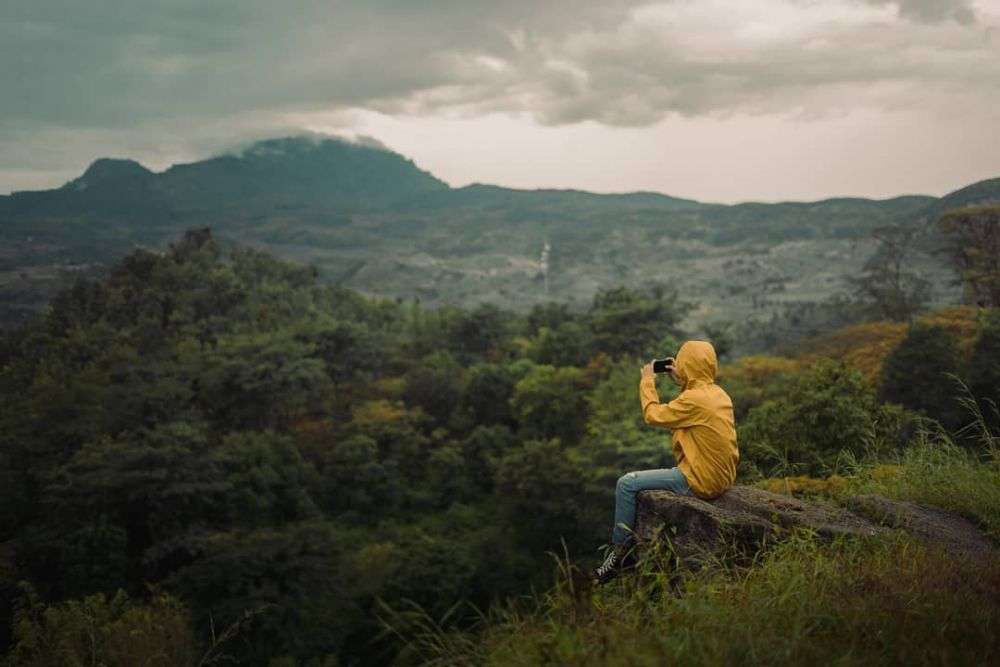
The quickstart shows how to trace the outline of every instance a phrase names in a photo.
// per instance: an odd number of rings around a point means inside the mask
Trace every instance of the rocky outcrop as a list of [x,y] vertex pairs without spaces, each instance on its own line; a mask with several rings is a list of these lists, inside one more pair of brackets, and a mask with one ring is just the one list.
[[829,502],[807,501],[747,486],[735,486],[713,501],[677,495],[668,491],[645,491],[638,494],[635,533],[642,545],[667,535],[672,542],[675,552],[682,560],[697,562],[707,554],[717,553],[731,544],[744,551],[754,551],[764,544],[781,538],[797,527],[808,528],[821,537],[880,535],[898,527],[927,542],[939,544],[956,556],[995,554],[992,543],[966,518],[942,510],[875,496],[858,496],[844,508]]
[[904,501],[893,501],[877,495],[863,495],[850,498],[846,506],[854,512],[888,527],[902,529],[918,539],[926,542],[940,545],[954,556],[973,557],[997,554],[996,545],[987,538],[975,523],[959,515],[937,508]]

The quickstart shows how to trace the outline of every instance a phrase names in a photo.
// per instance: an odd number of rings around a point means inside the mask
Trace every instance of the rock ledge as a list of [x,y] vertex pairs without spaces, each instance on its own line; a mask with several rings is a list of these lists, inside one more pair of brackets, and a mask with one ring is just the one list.
[[735,486],[713,501],[678,495],[668,491],[642,491],[637,496],[636,534],[641,544],[648,543],[662,533],[670,537],[677,555],[683,560],[697,562],[707,553],[716,553],[733,539],[740,549],[754,550],[764,544],[781,538],[797,527],[812,528],[820,537],[853,536],[870,536],[888,533],[892,529],[903,529],[922,541],[940,545],[955,556],[984,556],[994,552],[994,545],[974,524],[962,516],[936,508],[869,495],[852,498],[845,508],[827,502],[807,501],[747,486]]

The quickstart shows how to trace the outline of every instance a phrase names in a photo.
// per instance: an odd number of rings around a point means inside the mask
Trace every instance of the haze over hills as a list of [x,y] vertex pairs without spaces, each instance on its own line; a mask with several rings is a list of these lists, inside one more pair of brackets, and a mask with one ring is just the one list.
[[[550,299],[587,304],[597,289],[620,284],[636,286],[657,282],[676,288],[698,305],[684,323],[693,328],[713,319],[735,320],[770,311],[789,301],[818,301],[843,288],[843,277],[855,274],[874,250],[869,234],[879,227],[919,225],[956,206],[1000,200],[1000,179],[979,182],[941,198],[913,195],[881,200],[838,198],[814,202],[712,204],[655,193],[598,194],[575,190],[519,190],[480,184],[453,189],[402,156],[380,146],[330,138],[294,137],[260,141],[243,151],[153,172],[133,160],[103,158],[59,189],[0,196],[0,285],[4,323],[16,322],[42,306],[55,288],[66,282],[66,271],[96,271],[137,245],[164,247],[188,227],[211,226],[216,237],[271,249],[281,257],[315,264],[323,278],[365,292],[437,304],[473,305],[484,300],[520,310]],[[915,256],[913,268],[932,280],[936,302],[955,298],[950,271],[937,257]],[[546,267],[539,261],[545,244],[551,246]]]

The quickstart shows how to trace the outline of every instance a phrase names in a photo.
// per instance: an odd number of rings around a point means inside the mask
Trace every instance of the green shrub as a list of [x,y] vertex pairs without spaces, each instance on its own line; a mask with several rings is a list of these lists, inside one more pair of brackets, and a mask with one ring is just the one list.
[[440,631],[427,618],[414,615],[386,620],[411,641],[410,649],[428,665],[629,665],[976,664],[988,664],[1000,657],[1000,641],[995,631],[1000,609],[995,602],[1000,591],[1000,563],[957,561],[940,551],[916,544],[901,536],[822,542],[803,532],[763,553],[755,566],[746,569],[718,564],[695,572],[671,572],[648,566],[639,577],[625,577],[592,593],[578,587],[568,563],[564,563],[559,583],[527,611],[512,605],[492,610],[475,635]]
[[987,422],[995,431],[1000,431],[1000,368],[1000,310],[992,309],[985,318],[977,339],[974,345],[968,371],[970,390],[979,402],[981,411]]
[[100,594],[50,605],[41,603],[30,588],[26,588],[21,608],[16,612],[14,624],[14,646],[8,658],[10,665],[38,667],[68,667],[98,665],[139,665],[171,667],[194,665],[200,656],[189,627],[187,609],[176,599],[167,595],[157,595],[145,603],[133,602],[121,589],[112,597]]
[[742,454],[751,462],[771,475],[792,475],[806,473],[813,476],[836,472],[842,451],[856,457],[873,447],[881,450],[901,446],[917,423],[914,417],[898,407],[879,405],[860,373],[837,361],[822,359],[792,381],[785,396],[767,400],[750,411],[739,427],[738,438]]
[[956,398],[955,385],[947,376],[957,374],[961,363],[957,337],[944,327],[919,324],[913,324],[906,336],[889,355],[884,365],[878,397],[880,401],[900,404],[907,408],[921,413],[938,421],[948,429],[955,430],[961,427],[965,416]]

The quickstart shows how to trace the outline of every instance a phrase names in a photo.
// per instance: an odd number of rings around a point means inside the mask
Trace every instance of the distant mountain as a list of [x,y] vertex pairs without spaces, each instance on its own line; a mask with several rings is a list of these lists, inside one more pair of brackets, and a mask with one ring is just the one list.
[[93,162],[82,176],[67,183],[62,189],[75,192],[82,192],[88,190],[102,190],[127,185],[146,187],[154,178],[154,173],[144,167],[134,160],[126,159],[101,158]]
[[87,214],[103,216],[131,216],[138,212],[144,212],[156,205],[158,197],[153,187],[156,175],[138,163],[132,160],[101,158],[93,162],[82,175],[56,190],[32,192],[17,192],[6,198],[5,205],[0,210],[7,218],[38,219],[56,216],[76,217]]
[[529,207],[540,210],[556,208],[563,211],[578,210],[592,213],[595,208],[603,210],[690,210],[704,205],[694,200],[682,199],[651,192],[637,192],[617,194],[599,194],[573,189],[546,189],[524,190],[477,183],[460,188],[435,193],[415,203],[427,206],[469,206],[481,208],[508,208]]
[[423,194],[449,190],[447,184],[415,166],[413,162],[394,152],[364,145],[329,139],[284,138],[258,142],[239,155],[223,156],[195,163],[173,166],[161,175],[158,187],[183,210],[247,205],[298,208],[313,206],[336,207],[353,210],[378,210],[396,205]]
[[[211,226],[217,238],[268,248],[282,257],[315,264],[325,279],[372,293],[427,302],[470,305],[485,300],[520,309],[550,298],[586,303],[598,288],[615,284],[643,285],[655,280],[682,289],[701,305],[690,322],[759,315],[790,301],[815,301],[842,288],[842,278],[857,271],[874,248],[866,239],[878,227],[917,225],[940,209],[996,197],[1000,179],[975,184],[940,199],[918,195],[879,200],[839,198],[815,202],[712,204],[650,192],[599,194],[576,190],[521,190],[483,184],[452,188],[404,157],[381,146],[332,138],[289,137],[260,141],[239,152],[153,172],[132,160],[103,158],[59,189],[0,196],[0,322],[16,320],[39,308],[53,291],[78,272],[96,271],[136,246],[163,247],[192,226]],[[936,259],[921,265],[943,286],[946,268]],[[552,247],[546,267],[538,259],[545,243]],[[939,299],[949,299],[948,287],[941,287]]]
[[102,158],[95,161],[82,176],[53,191],[15,193],[8,197],[7,215],[35,217],[57,213],[67,214],[94,213],[98,214],[151,212],[170,213],[175,217],[188,212],[253,207],[260,208],[330,206],[346,209],[373,210],[385,208],[425,193],[449,190],[445,183],[416,167],[412,162],[393,152],[333,139],[320,140],[294,137],[258,142],[239,155],[225,155],[189,164],[176,165],[157,175],[135,161]]
[[372,212],[391,209],[422,195],[449,190],[447,184],[415,166],[413,162],[387,149],[330,138],[292,137],[260,141],[238,154],[224,155],[189,164],[176,165],[158,174],[131,160],[102,158],[93,162],[82,175],[55,190],[16,193],[0,198],[0,239],[8,248],[0,254],[0,270],[24,272],[25,267],[111,261],[135,245],[162,245],[190,225],[206,225],[230,229],[233,237],[266,219],[343,220],[355,211]]
[[1000,177],[977,182],[948,194],[936,200],[930,204],[921,212],[928,222],[933,223],[945,212],[958,208],[969,206],[1000,203]]

